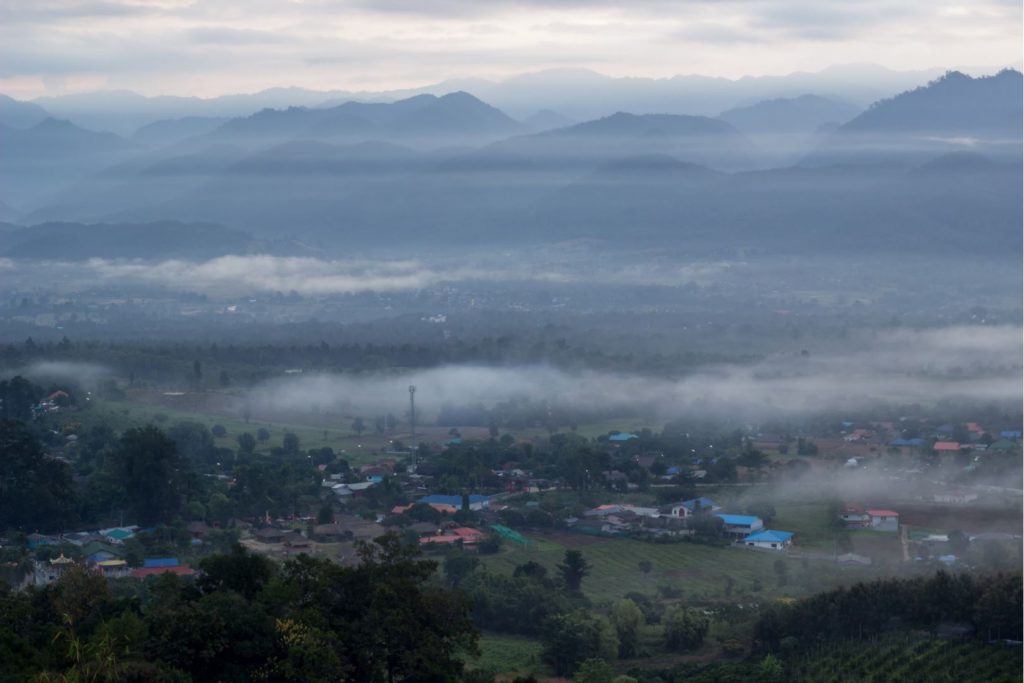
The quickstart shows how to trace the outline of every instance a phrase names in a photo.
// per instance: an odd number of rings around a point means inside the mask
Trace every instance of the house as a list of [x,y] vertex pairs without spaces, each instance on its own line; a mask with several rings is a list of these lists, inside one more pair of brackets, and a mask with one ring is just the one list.
[[348,536],[346,529],[339,524],[334,523],[314,525],[312,537],[318,542],[324,543],[343,542]]
[[41,547],[49,545],[60,545],[60,539],[54,536],[49,536],[36,533],[32,533],[27,536],[27,545],[30,550],[35,550]]
[[419,538],[419,544],[422,546],[455,546],[463,544],[463,539],[456,535],[435,535],[433,536],[427,536]]
[[48,562],[35,562],[32,580],[35,586],[43,586],[57,581],[67,570],[76,565],[75,560],[65,557],[62,552],[59,557],[50,559]]
[[292,531],[285,534],[282,539],[283,544],[288,547],[297,549],[302,548],[308,548],[310,544],[308,539],[299,532]]
[[265,543],[278,543],[282,542],[284,534],[281,530],[271,527],[267,527],[259,529],[255,532],[255,536],[258,541]]
[[764,527],[763,520],[756,516],[715,513],[722,520],[725,526],[725,532],[730,535],[739,536],[747,536],[754,532],[761,530]]
[[607,441],[614,443],[621,443],[629,441],[635,439],[639,438],[638,435],[632,433],[626,432],[619,432],[609,436]]
[[870,526],[870,518],[864,508],[855,504],[847,504],[840,516],[841,519],[847,528],[864,528]]
[[[438,504],[453,507],[457,510],[462,508],[464,501],[464,497],[457,495],[448,495],[434,494],[421,497],[417,502],[430,505]],[[489,507],[489,497],[484,495],[476,494],[469,494],[468,498],[469,510],[478,511]]]
[[764,549],[777,550],[786,550],[791,544],[794,533],[791,532],[763,529],[747,536],[740,542],[745,546]]
[[917,447],[924,444],[924,439],[919,437],[914,437],[912,438],[898,438],[889,442],[889,446],[894,447]]
[[122,559],[111,559],[98,562],[95,566],[105,578],[124,578],[130,576],[130,569],[126,561]]
[[418,522],[408,526],[407,529],[415,533],[419,536],[432,536],[438,534],[438,525],[430,522]]
[[713,513],[722,509],[710,499],[702,497],[696,499],[692,499],[670,506],[670,514],[674,517],[688,517],[698,510],[703,514]]
[[882,509],[868,509],[866,512],[869,518],[869,525],[871,529],[879,531],[888,531],[895,532],[899,530],[899,514],[894,511]]
[[164,568],[181,566],[178,558],[165,557],[163,558],[147,558],[143,560],[143,568]]
[[361,497],[365,495],[366,490],[374,486],[378,482],[370,481],[354,483],[341,483],[331,486],[331,490],[339,499],[346,499],[352,497]]
[[999,435],[1001,439],[1020,440],[1022,437],[1022,430],[1002,430]]
[[135,535],[135,531],[133,528],[121,527],[101,530],[100,533],[108,542],[115,544],[123,544],[127,539],[131,538]]
[[933,450],[940,453],[959,453],[961,446],[959,442],[945,441],[936,441],[933,446]]
[[461,538],[464,545],[474,545],[484,540],[486,536],[482,531],[467,527],[459,527],[451,530],[451,533]]
[[95,565],[103,561],[117,559],[123,559],[124,555],[124,550],[113,545],[101,542],[91,541],[82,547],[82,556],[87,565]]

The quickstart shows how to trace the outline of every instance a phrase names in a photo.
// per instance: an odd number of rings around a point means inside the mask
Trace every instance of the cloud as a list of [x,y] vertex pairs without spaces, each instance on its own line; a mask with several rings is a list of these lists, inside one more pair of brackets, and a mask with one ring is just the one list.
[[545,366],[505,367],[451,366],[415,372],[289,377],[270,381],[253,391],[255,405],[261,410],[304,412],[315,411],[368,414],[400,410],[408,384],[417,385],[417,402],[428,415],[446,403],[487,406],[519,397],[601,414],[657,416],[665,420],[683,416],[727,418],[735,422],[868,409],[880,405],[932,404],[953,400],[981,404],[995,403],[1018,405],[1022,399],[1020,327],[951,327],[917,332],[905,331],[884,335],[858,351],[815,357],[776,356],[752,365],[721,365],[675,379],[593,371],[572,372]]
[[[462,259],[428,264],[418,260],[330,260],[306,257],[281,257],[265,255],[230,255],[199,262],[178,260],[144,261],[93,259],[83,262],[47,262],[43,265],[54,280],[79,291],[93,288],[98,284],[125,288],[143,285],[171,290],[206,294],[216,298],[274,292],[319,296],[365,292],[394,292],[418,290],[448,283],[468,282],[599,283],[605,285],[678,286],[709,283],[727,271],[743,268],[745,264],[736,262],[652,263],[641,265],[611,263],[596,271],[567,258],[546,261],[542,257],[521,255],[511,259],[499,255],[491,259],[476,259],[470,266]],[[0,259],[0,271],[9,284],[31,279],[38,272],[39,264]]]
[[94,388],[100,379],[112,375],[112,371],[108,368],[99,364],[63,361],[46,361],[35,363],[29,366],[6,372],[0,371],[0,377],[21,375],[38,383],[55,382],[73,382],[83,387]]
[[[455,77],[503,77],[530,69],[580,65],[620,75],[670,76],[681,70],[730,77],[821,68],[823,55],[831,62],[877,61],[896,68],[919,69],[968,64],[1019,64],[1021,6],[1017,3],[984,0],[965,6],[919,1],[874,0],[856,3],[829,0],[690,1],[648,0],[626,3],[603,0],[503,0],[483,2],[451,0],[317,1],[280,3],[269,0],[153,1],[44,0],[27,2],[0,2],[0,61],[9,80],[64,75],[72,82],[81,82],[84,74],[104,79],[109,87],[130,88],[153,94],[213,95],[288,85],[330,90],[374,83],[377,90],[421,85]],[[935,64],[937,53],[947,63]],[[359,69],[338,68],[358,63]]]

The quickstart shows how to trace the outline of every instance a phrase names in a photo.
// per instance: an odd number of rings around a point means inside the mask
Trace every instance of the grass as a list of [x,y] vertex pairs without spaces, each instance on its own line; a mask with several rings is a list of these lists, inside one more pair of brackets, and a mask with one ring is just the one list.
[[485,670],[501,674],[513,674],[526,675],[533,674],[542,675],[549,672],[541,660],[542,645],[539,641],[521,636],[482,633],[479,640],[480,656],[466,656],[465,661],[468,668]]
[[803,548],[830,551],[834,550],[835,531],[830,523],[827,504],[820,502],[788,502],[775,505],[777,515],[767,526],[773,529],[793,532],[795,535],[794,542]]
[[[567,549],[580,549],[592,568],[584,583],[584,593],[595,602],[615,601],[634,591],[654,596],[660,585],[667,585],[681,591],[690,600],[725,598],[727,576],[733,579],[733,597],[752,592],[756,578],[763,584],[765,596],[772,593],[773,564],[780,556],[734,547],[717,547],[694,543],[657,544],[629,539],[600,538],[564,533],[543,536],[535,534],[529,536],[532,542],[527,548],[507,541],[498,554],[481,558],[489,569],[511,573],[516,565],[532,560],[546,566],[551,573],[555,572]],[[649,559],[653,570],[646,576],[639,570],[639,562]]]

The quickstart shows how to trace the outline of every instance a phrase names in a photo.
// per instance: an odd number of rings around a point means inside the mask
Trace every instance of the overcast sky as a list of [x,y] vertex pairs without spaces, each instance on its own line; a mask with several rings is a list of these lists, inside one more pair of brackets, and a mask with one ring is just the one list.
[[20,98],[121,87],[148,94],[219,95],[289,85],[320,89],[377,90],[424,85],[448,78],[477,77],[496,78],[554,67],[584,67],[615,76],[667,76],[693,73],[729,77],[811,71],[833,64],[873,62],[894,69],[958,68],[1019,66],[1022,47],[1021,0],[629,0],[211,0],[0,0],[0,91]]

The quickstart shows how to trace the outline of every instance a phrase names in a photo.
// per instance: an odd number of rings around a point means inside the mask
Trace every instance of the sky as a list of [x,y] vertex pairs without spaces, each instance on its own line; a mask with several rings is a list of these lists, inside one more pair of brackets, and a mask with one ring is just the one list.
[[288,85],[323,90],[375,91],[421,86],[452,78],[500,78],[552,68],[586,68],[614,76],[667,77],[678,74],[698,74],[731,78],[818,70],[833,64],[872,63],[899,70],[942,68],[988,69],[1020,65],[1022,48],[1022,2],[1016,0],[629,0],[277,0],[0,0],[0,92],[19,98],[127,88],[147,95],[170,94],[209,97]]

